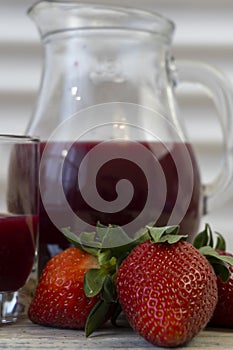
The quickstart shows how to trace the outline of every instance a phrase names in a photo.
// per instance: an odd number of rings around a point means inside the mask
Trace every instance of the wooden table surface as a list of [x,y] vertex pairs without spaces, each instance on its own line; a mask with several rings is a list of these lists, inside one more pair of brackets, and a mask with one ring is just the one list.
[[[17,323],[9,325],[4,325],[0,327],[0,349],[24,349],[38,349],[42,350],[47,349],[53,350],[80,349],[138,349],[148,349],[146,348],[163,349],[152,345],[136,334],[129,327],[121,328],[114,328],[108,325],[104,328],[95,333],[87,339],[86,339],[83,331],[55,329],[55,328],[44,327],[33,324],[28,319],[20,319]],[[178,349],[208,350],[212,349],[233,350],[233,330],[208,329],[198,334],[191,342],[184,346],[178,347]]]

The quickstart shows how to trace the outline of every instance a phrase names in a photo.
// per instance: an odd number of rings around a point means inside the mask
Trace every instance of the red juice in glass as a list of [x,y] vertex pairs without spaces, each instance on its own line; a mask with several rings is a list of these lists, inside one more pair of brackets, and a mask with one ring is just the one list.
[[[180,224],[180,232],[189,234],[191,238],[197,231],[200,219],[201,187],[199,174],[196,161],[190,145],[186,143],[171,143],[165,144],[157,142],[142,142],[112,141],[106,143],[98,150],[99,141],[79,141],[72,144],[63,142],[51,143],[41,143],[41,154],[43,153],[43,165],[40,169],[44,183],[40,187],[48,201],[50,205],[45,208],[41,200],[40,205],[40,229],[39,262],[41,270],[50,257],[69,245],[58,228],[51,220],[47,214],[48,207],[50,212],[54,212],[60,221],[60,227],[72,226],[66,219],[63,208],[57,195],[57,181],[59,172],[62,171],[62,185],[66,199],[70,207],[79,218],[88,224],[95,226],[98,221],[105,225],[112,224],[123,226],[136,219],[143,210],[146,204],[148,193],[148,184],[145,173],[149,174],[155,188],[157,200],[164,196],[163,186],[160,182],[162,170],[166,184],[165,202],[160,215],[156,218],[155,209],[152,204],[144,215],[138,221],[137,231],[143,226],[151,222],[158,226],[162,226],[167,224],[175,205],[185,211],[181,222],[175,222],[171,224]],[[95,150],[94,158],[100,159],[105,155],[111,159],[103,164],[96,173],[95,184],[99,196],[109,202],[113,201],[117,198],[116,185],[122,179],[126,179],[132,184],[134,191],[131,202],[123,209],[117,212],[108,213],[94,208],[88,204],[83,197],[78,176],[81,165],[88,153]],[[90,160],[81,171],[82,188],[91,188],[93,181],[94,164]],[[184,154],[184,149],[188,154],[191,165],[193,184],[188,208],[182,209],[182,197],[187,196],[186,189],[190,191],[189,184],[191,180],[190,171],[190,164],[187,164]],[[147,152],[143,160],[141,169],[133,160],[137,154],[137,144],[143,146]],[[182,196],[178,200],[179,180],[177,165],[184,178],[182,185]],[[127,159],[120,156],[123,149],[127,155]],[[151,166],[155,157],[157,161],[156,167]]]
[[35,287],[37,282],[37,270],[38,228],[39,219],[38,202],[38,185],[39,163],[40,159],[39,150],[39,140],[30,136],[18,135],[6,135],[0,134],[0,161],[1,165],[0,170],[0,324],[15,323],[20,315],[26,316],[28,306],[35,291]]
[[38,220],[38,216],[26,215],[20,215],[0,214],[0,243],[1,241],[0,250],[0,292],[6,292],[19,290],[25,283],[31,271],[33,265],[35,254],[37,236]]

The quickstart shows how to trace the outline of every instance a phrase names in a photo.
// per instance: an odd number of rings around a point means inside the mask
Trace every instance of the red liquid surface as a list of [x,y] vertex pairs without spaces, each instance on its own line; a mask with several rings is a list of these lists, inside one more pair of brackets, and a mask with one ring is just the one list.
[[[137,219],[140,213],[144,210],[144,214],[137,222],[136,231],[150,222],[158,226],[166,225],[175,206],[181,210],[183,216],[180,222],[172,221],[168,224],[180,224],[180,233],[189,234],[190,238],[197,232],[200,218],[201,206],[201,185],[197,165],[191,148],[189,144],[176,143],[164,144],[153,142],[141,142],[135,143],[124,141],[119,142],[115,141],[103,144],[98,150],[99,142],[76,142],[70,149],[70,144],[60,143],[41,144],[41,151],[46,146],[43,156],[43,160],[41,169],[42,181],[40,188],[46,201],[46,209],[41,201],[40,208],[40,244],[39,257],[41,270],[49,258],[60,250],[66,248],[68,244],[57,227],[71,226],[74,231],[79,232],[79,227],[73,228],[66,215],[57,190],[58,175],[62,170],[62,185],[68,204],[80,219],[90,225],[95,226],[98,220],[104,225],[113,224],[124,226]],[[92,197],[92,186],[97,188],[99,196],[110,203],[118,198],[117,183],[122,179],[126,179],[133,185],[133,195],[131,201],[121,210],[110,213],[87,204],[79,188],[87,190]],[[152,202],[145,211],[150,186],[155,188],[155,203],[160,201],[165,195],[165,202],[160,215],[158,216]],[[81,170],[80,180],[78,176],[80,166],[88,153],[94,150],[94,156],[86,161],[86,165]],[[94,159],[103,163],[96,174],[94,185],[91,178],[96,166]],[[58,225],[54,225],[47,214],[48,208],[58,219]],[[190,199],[187,207],[183,208],[183,201],[190,195]],[[143,147],[147,154],[143,155],[139,152],[138,145]],[[193,183],[190,194],[190,182],[193,178]],[[178,198],[178,192],[181,187],[181,196]],[[178,174],[183,174],[181,182]],[[149,174],[149,187],[148,183],[148,177],[145,173]],[[165,180],[166,192],[164,192],[164,184]],[[142,163],[141,168],[137,163]],[[106,162],[105,157],[110,158]],[[163,173],[163,180],[160,179]]]
[[38,217],[29,215],[21,216],[5,216],[4,214],[0,214],[0,292],[11,291],[16,291],[24,285],[31,271],[33,265],[35,252],[37,233],[38,221]]

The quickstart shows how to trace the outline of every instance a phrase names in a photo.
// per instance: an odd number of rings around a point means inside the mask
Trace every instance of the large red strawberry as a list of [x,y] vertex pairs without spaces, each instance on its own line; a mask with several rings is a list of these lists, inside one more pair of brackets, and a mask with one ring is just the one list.
[[100,300],[100,295],[90,298],[85,295],[84,290],[84,274],[91,268],[99,268],[97,258],[80,249],[76,248],[69,248],[51,259],[47,264],[42,274],[33,300],[29,308],[28,314],[30,319],[35,323],[50,326],[83,329],[85,326],[87,318],[94,305]]
[[151,228],[151,239],[137,246],[120,265],[117,275],[116,282],[117,291],[122,308],[129,322],[133,329],[150,342],[156,345],[168,347],[173,347],[187,342],[203,329],[213,314],[217,301],[217,288],[216,277],[213,268],[204,256],[192,245],[186,241],[166,238],[163,234],[158,234],[157,229]]

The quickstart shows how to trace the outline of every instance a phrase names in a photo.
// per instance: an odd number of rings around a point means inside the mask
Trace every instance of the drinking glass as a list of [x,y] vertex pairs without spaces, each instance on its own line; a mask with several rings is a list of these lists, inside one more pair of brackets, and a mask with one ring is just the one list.
[[[38,175],[39,153],[39,140],[28,136],[12,135],[0,135],[0,324],[15,322],[20,314],[25,308],[20,299],[20,292],[28,281],[30,274],[34,272],[37,258],[38,222]],[[15,191],[10,190],[14,187]]]

